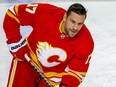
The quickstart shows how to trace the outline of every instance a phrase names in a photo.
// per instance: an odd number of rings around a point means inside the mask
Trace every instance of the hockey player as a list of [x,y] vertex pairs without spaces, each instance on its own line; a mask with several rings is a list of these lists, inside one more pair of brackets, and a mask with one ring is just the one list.
[[[87,13],[86,9],[81,4],[77,3],[72,4],[68,9],[67,11],[62,8],[53,5],[42,3],[34,3],[30,4],[23,4],[17,5],[10,7],[6,13],[3,24],[4,29],[6,36],[8,40],[6,41],[8,45],[9,50],[13,56],[13,58],[9,76],[7,87],[47,87],[47,85],[42,78],[40,80],[40,76],[37,72],[29,63],[26,59],[26,56],[36,63],[37,67],[39,67],[46,78],[50,83],[53,87],[78,87],[79,85],[83,80],[86,75],[90,62],[92,51],[93,53],[94,43],[92,37],[88,29],[84,23],[85,19],[86,19]],[[32,26],[33,30],[29,36],[25,38],[21,36],[20,30],[20,26],[29,26],[27,25]]]

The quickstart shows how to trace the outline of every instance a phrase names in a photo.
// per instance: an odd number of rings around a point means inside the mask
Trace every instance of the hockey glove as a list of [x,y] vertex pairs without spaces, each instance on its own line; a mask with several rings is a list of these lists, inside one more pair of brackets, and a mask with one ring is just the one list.
[[24,54],[28,53],[26,54],[29,54],[29,50],[27,44],[26,43],[26,39],[25,39],[21,37],[11,40],[9,40],[7,41],[8,47],[11,53],[14,57],[15,58],[20,59],[18,60],[24,61],[25,60],[24,55]]
[[60,83],[59,87],[69,87],[64,83]]

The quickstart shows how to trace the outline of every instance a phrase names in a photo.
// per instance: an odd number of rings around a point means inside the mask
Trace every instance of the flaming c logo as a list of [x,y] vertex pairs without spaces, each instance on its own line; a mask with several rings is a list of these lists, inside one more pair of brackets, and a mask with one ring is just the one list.
[[[38,57],[38,59],[42,64],[43,66],[48,67],[52,67],[57,65],[61,63],[61,62],[66,60],[67,56],[66,52],[62,49],[61,48],[53,47],[51,47],[53,46],[46,42],[38,42],[37,47],[36,53]],[[53,56],[56,56],[58,58],[53,59],[52,60]],[[48,61],[51,60],[53,61]]]

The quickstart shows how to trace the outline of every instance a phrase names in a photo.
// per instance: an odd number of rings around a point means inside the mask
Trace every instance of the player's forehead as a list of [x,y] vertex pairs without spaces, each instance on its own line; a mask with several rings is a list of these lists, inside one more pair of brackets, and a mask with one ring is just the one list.
[[76,22],[84,22],[85,20],[85,15],[80,15],[74,12],[71,12],[69,16],[67,17],[70,19],[75,21]]

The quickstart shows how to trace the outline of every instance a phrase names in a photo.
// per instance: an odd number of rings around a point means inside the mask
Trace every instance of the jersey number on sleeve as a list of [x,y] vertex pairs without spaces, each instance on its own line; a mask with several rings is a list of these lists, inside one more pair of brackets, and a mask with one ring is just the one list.
[[28,12],[32,14],[34,14],[37,8],[38,4],[34,3],[36,4],[28,4],[26,10]]
[[92,54],[90,54],[87,59],[85,63],[86,64],[90,63],[90,61]]

